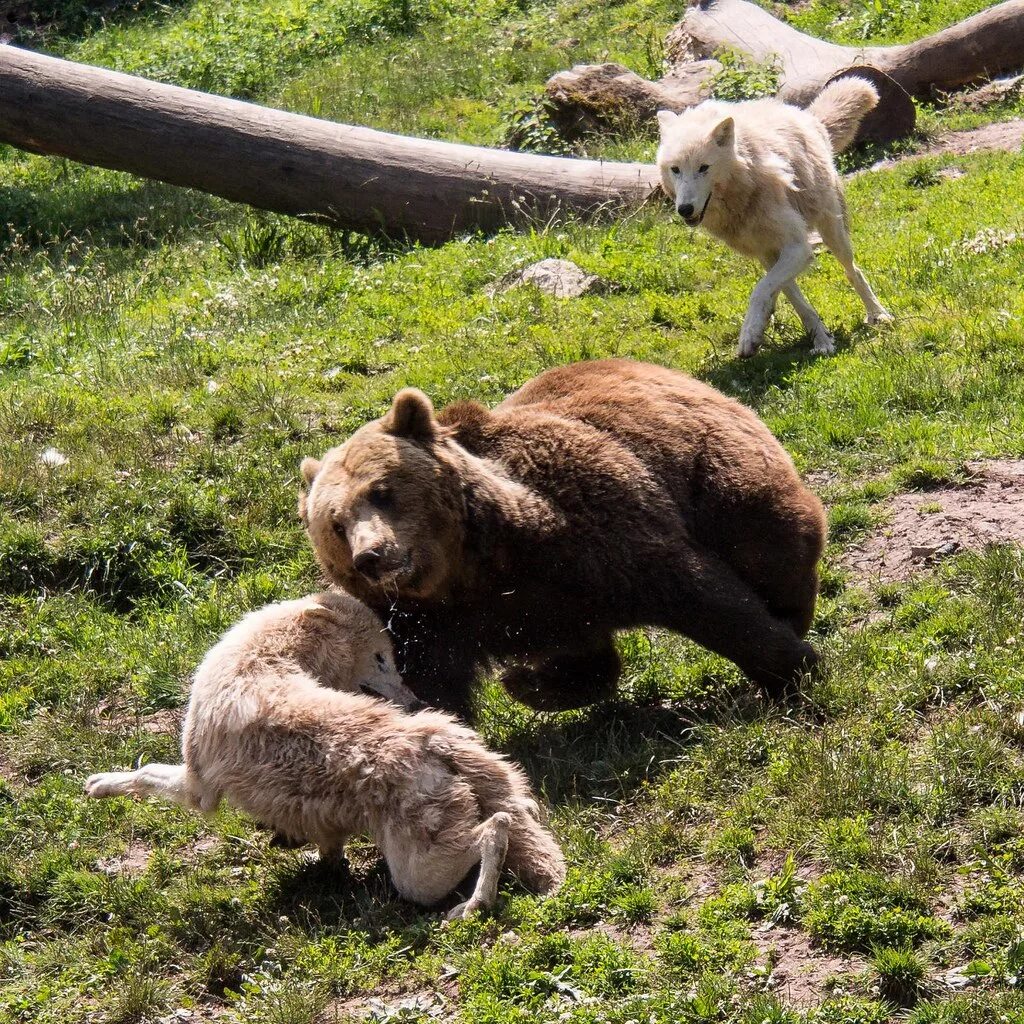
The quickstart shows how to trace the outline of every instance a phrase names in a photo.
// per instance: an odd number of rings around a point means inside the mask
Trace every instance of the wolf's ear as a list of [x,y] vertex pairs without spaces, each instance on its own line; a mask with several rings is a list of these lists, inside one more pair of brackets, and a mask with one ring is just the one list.
[[656,115],[660,130],[663,134],[677,121],[679,115],[669,110],[658,110]]
[[321,461],[310,457],[302,458],[300,465],[300,472],[307,488],[311,486],[316,476],[320,471],[322,466]]
[[298,504],[298,515],[304,525],[308,525],[307,500],[308,491],[320,470],[322,465],[320,461],[306,456],[300,464],[300,472],[306,489],[300,489]]
[[714,143],[721,147],[732,146],[735,136],[735,125],[732,117],[728,117],[718,123],[711,133],[711,138]]
[[426,394],[416,388],[404,388],[396,395],[391,408],[382,421],[383,429],[392,435],[417,440],[429,440],[435,436],[437,429],[432,403]]

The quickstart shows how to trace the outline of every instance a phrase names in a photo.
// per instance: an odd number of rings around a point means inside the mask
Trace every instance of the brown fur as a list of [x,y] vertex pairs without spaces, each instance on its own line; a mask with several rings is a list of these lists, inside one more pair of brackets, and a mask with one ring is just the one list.
[[816,565],[825,540],[821,504],[801,483],[786,452],[751,411],[679,372],[624,360],[604,360],[556,368],[534,379],[491,412],[476,403],[457,403],[435,417],[426,395],[406,389],[385,417],[360,429],[321,463],[308,459],[302,468],[309,489],[299,507],[321,565],[331,579],[376,608],[390,625],[403,679],[420,697],[465,714],[477,671],[494,660],[511,661],[503,682],[516,696],[537,708],[580,707],[611,694],[620,669],[613,631],[647,624],[672,628],[734,661],[754,679],[776,693],[816,663],[816,654],[801,638],[810,627],[817,591]]
[[295,843],[314,842],[326,855],[339,856],[350,834],[368,833],[382,851],[398,891],[409,900],[429,905],[447,896],[475,864],[481,863],[476,892],[449,915],[462,916],[492,904],[503,864],[535,892],[552,892],[564,877],[564,860],[553,838],[539,823],[539,811],[523,772],[501,756],[487,750],[472,730],[433,710],[408,715],[394,705],[356,692],[365,689],[406,705],[414,699],[395,673],[390,646],[379,619],[362,604],[345,594],[321,594],[314,597],[271,605],[244,618],[211,650],[196,673],[182,740],[183,765],[148,764],[135,771],[99,773],[87,779],[85,791],[92,798],[131,794],[159,796],[195,810],[210,812],[224,799]]

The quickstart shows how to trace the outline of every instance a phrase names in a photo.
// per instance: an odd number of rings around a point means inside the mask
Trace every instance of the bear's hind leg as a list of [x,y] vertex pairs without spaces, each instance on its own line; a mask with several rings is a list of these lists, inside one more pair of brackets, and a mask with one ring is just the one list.
[[549,711],[561,711],[578,709],[613,697],[621,670],[621,661],[610,636],[586,650],[556,653],[535,665],[519,665],[511,667],[503,673],[502,682],[506,690],[517,700],[536,710]]
[[674,566],[665,565],[663,576],[647,589],[648,601],[657,601],[659,595],[665,595],[662,607],[652,606],[651,621],[684,634],[706,648],[731,660],[772,697],[781,697],[807,673],[813,671],[819,660],[818,653],[798,636],[791,623],[775,617],[759,595],[738,576],[729,565],[712,552],[685,549]]

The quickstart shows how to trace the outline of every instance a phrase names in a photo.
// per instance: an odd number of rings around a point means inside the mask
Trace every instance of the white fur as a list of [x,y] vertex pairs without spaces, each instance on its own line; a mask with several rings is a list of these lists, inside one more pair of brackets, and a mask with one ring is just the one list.
[[861,117],[878,102],[871,84],[851,77],[830,85],[807,112],[773,99],[736,103],[708,101],[679,114],[658,111],[661,140],[656,159],[664,188],[690,227],[702,226],[737,251],[760,262],[767,272],[754,289],[740,332],[738,354],[745,357],[756,353],[780,291],[788,297],[818,353],[834,352],[834,340],[795,282],[814,258],[809,237],[816,230],[836,257],[865,306],[869,323],[891,320],[853,259],[841,182],[834,166],[831,136],[840,144],[850,139]]
[[[375,614],[349,595],[326,592],[310,598],[271,605],[242,619],[208,654],[195,674],[182,740],[183,765],[150,764],[129,772],[105,772],[88,778],[85,794],[99,798],[119,795],[158,796],[192,809],[210,813],[224,799],[295,842],[315,842],[324,856],[339,857],[350,834],[368,833],[384,854],[397,889],[406,898],[428,906],[446,897],[477,862],[481,865],[474,894],[448,916],[462,916],[493,904],[502,867],[507,866],[538,892],[552,891],[564,878],[564,861],[552,837],[539,823],[539,809],[520,770],[485,748],[476,734],[445,714],[429,711],[406,714],[415,699],[396,673],[388,637]],[[387,701],[363,695],[360,690],[382,695]]]

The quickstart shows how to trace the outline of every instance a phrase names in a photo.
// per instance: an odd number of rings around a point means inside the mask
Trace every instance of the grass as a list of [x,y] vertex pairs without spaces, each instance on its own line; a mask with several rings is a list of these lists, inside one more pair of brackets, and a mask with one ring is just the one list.
[[[906,1019],[917,1024],[983,1024],[1024,1019],[1024,755],[1024,634],[1021,629],[1024,554],[1011,546],[957,556],[905,585],[869,587],[846,574],[840,556],[880,519],[886,495],[958,479],[965,459],[1024,456],[1024,349],[1020,281],[1024,157],[1004,153],[952,159],[965,176],[944,178],[933,160],[853,179],[848,190],[859,262],[899,321],[884,332],[869,331],[834,261],[821,257],[804,288],[840,341],[835,358],[814,359],[784,306],[761,355],[741,364],[731,354],[755,272],[746,262],[650,209],[610,225],[541,226],[424,249],[331,232],[113,173],[0,150],[0,765],[0,1020],[35,1024],[224,1019],[293,1024],[319,1019],[519,1021],[848,1024]],[[470,396],[493,402],[548,365],[615,353],[690,371],[758,409],[829,502],[831,537],[814,635],[829,669],[794,709],[767,708],[731,666],[675,637],[644,630],[620,638],[626,671],[619,700],[583,713],[536,717],[489,688],[481,728],[488,741],[521,760],[544,795],[573,870],[562,893],[540,902],[508,885],[495,917],[449,925],[396,899],[371,847],[356,845],[348,877],[306,862],[227,809],[208,821],[149,803],[84,801],[80,783],[91,770],[176,757],[176,718],[200,655],[245,610],[316,587],[316,569],[295,517],[297,466],[382,410],[399,385],[420,385],[439,403]],[[202,3],[55,11],[46,44],[70,56],[391,129],[492,144],[553,69],[608,57],[655,74],[660,36],[678,11],[654,0],[613,4]],[[886,25],[869,24],[872,8],[811,5],[792,17],[843,42],[867,25],[870,42],[910,37],[968,12],[948,2],[885,6]],[[620,286],[609,294],[564,303],[524,290],[489,299],[482,287],[507,270],[545,256],[565,256]],[[850,971],[797,1006],[775,984],[772,935],[804,942],[808,957],[849,958]],[[650,157],[649,139],[586,143],[593,153]],[[928,114],[939,128],[961,116],[938,108]]]

